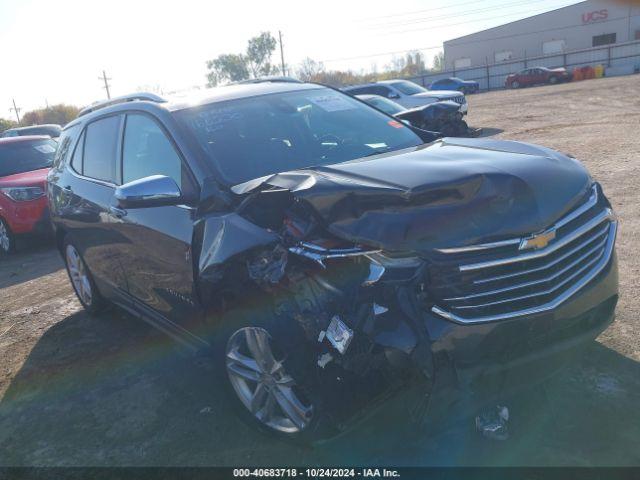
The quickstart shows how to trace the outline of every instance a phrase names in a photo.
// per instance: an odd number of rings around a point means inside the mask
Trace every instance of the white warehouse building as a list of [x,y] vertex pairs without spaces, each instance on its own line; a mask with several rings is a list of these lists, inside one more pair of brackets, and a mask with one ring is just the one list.
[[640,3],[628,1],[587,0],[579,3],[523,19],[444,42],[445,70],[453,71],[485,65],[498,64],[526,58],[563,54],[567,52],[637,41],[640,41]]

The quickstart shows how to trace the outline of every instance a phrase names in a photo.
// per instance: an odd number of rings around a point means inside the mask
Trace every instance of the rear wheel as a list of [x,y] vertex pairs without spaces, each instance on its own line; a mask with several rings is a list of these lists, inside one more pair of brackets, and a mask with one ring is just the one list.
[[10,254],[14,251],[15,245],[14,237],[8,225],[4,220],[5,219],[0,218],[0,253],[6,255]]
[[511,88],[514,89],[516,89],[520,87],[520,83],[517,81],[513,81],[511,84]]
[[98,313],[103,310],[106,303],[96,287],[90,272],[80,254],[76,248],[69,240],[65,240],[64,245],[64,251],[66,268],[73,287],[78,299],[87,312],[93,315]]

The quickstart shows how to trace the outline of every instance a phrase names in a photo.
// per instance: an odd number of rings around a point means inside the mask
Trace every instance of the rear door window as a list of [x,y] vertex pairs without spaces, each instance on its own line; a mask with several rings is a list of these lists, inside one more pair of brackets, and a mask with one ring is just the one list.
[[118,135],[120,130],[121,116],[110,116],[93,122],[88,125],[85,131],[85,135],[82,174],[88,177],[111,183],[116,183],[116,159],[118,143]]
[[71,161],[71,167],[77,172],[81,174],[83,173],[82,167],[82,159],[84,147],[84,141],[85,135],[83,131],[76,145]]

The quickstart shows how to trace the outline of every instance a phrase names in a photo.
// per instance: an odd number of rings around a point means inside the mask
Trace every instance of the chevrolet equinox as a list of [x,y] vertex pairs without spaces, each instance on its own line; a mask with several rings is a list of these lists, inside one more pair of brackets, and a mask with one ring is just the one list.
[[615,254],[616,218],[602,190],[578,160],[546,148],[525,143],[487,139],[435,138],[334,89],[312,84],[269,82],[222,87],[172,101],[150,94],[131,95],[89,107],[64,128],[48,181],[47,193],[57,242],[78,299],[91,315],[112,303],[147,321],[184,344],[210,355],[217,373],[211,378],[243,419],[273,434],[299,442],[334,436],[391,393],[417,387],[432,408],[462,403],[480,408],[514,388],[540,381],[613,322],[618,286]]

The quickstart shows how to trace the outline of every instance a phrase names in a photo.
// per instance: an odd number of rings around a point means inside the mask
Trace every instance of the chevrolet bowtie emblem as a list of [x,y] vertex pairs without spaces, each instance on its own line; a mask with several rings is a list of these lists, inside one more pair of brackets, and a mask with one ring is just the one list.
[[556,230],[550,230],[548,231],[533,235],[529,237],[522,239],[519,248],[520,250],[533,249],[540,249],[546,247],[556,236]]

